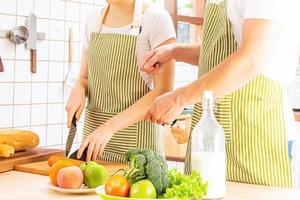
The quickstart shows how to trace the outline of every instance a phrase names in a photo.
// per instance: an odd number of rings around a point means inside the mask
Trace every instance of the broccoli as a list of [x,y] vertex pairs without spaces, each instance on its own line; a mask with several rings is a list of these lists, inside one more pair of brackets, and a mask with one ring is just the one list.
[[[125,171],[125,175],[124,173],[125,178],[129,181],[130,184],[132,184],[140,180],[148,178],[145,171],[146,159],[143,154],[131,154],[131,152],[130,151],[128,155],[126,154],[128,157],[127,161],[129,162],[129,169]],[[136,151],[135,153],[137,153]]]
[[169,185],[168,174],[168,167],[165,159],[160,155],[152,150],[146,149],[138,150],[140,149],[132,149],[127,152],[125,157],[129,164],[129,168],[125,172],[125,176],[131,184],[143,179],[149,179],[152,183],[156,189],[157,194],[162,194],[166,189]]

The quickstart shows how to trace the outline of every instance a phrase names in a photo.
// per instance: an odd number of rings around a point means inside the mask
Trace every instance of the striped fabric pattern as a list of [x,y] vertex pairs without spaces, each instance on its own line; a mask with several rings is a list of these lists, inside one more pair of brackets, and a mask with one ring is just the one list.
[[[138,70],[136,54],[136,43],[137,37],[133,35],[102,33],[95,33],[91,34],[91,42],[88,51],[88,81],[88,105],[86,109],[84,127],[83,131],[84,135],[84,139],[98,127],[112,117],[133,104],[150,91],[142,78]],[[160,133],[158,127],[150,122],[142,121],[120,131],[115,134],[105,148],[104,154],[99,159],[107,161],[116,162],[120,163],[125,162],[124,154],[131,148],[148,148],[156,151],[161,152],[162,141],[160,137]]]
[[[291,177],[291,169],[288,156],[286,134],[283,112],[283,91],[280,84],[264,76],[259,76],[242,88],[218,100],[215,112],[217,119],[225,131],[226,143],[226,172],[227,180],[231,181],[281,187],[291,187],[292,183]],[[199,76],[205,74],[237,49],[237,45],[232,31],[226,8],[227,4],[226,0],[218,4],[209,3],[206,10],[202,50],[199,63]],[[201,104],[195,104],[192,120],[192,129],[200,119],[202,111]],[[190,137],[187,150],[186,163],[186,173],[191,172],[191,143],[192,137]]]

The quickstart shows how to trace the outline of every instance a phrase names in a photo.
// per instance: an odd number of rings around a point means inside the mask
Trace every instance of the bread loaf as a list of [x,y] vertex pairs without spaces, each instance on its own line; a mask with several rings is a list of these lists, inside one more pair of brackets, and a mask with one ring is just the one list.
[[0,158],[2,157],[7,158],[12,157],[14,154],[14,148],[12,146],[5,144],[0,144]]
[[39,142],[39,138],[37,134],[31,131],[14,129],[0,129],[0,144],[6,144],[11,146],[14,148],[15,152],[20,151],[38,146]]

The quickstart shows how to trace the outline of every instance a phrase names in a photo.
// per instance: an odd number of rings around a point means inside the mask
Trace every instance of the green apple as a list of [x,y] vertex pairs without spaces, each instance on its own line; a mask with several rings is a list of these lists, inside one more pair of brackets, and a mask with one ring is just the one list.
[[157,195],[156,190],[153,184],[148,180],[142,180],[135,183],[131,186],[130,193],[130,198],[147,199],[155,199]]
[[90,188],[95,188],[99,186],[104,184],[108,177],[108,173],[106,168],[104,166],[100,165],[91,165],[93,166],[89,166],[85,171],[85,176],[84,181],[86,185]]
[[94,165],[98,165],[99,164],[94,161],[87,161],[89,162],[85,162],[80,165],[80,169],[82,170],[83,174],[85,173],[86,169],[90,166]]

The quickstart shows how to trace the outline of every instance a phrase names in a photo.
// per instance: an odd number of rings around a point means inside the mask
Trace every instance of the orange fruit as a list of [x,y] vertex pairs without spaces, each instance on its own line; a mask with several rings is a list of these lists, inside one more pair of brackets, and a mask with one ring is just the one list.
[[52,184],[57,185],[58,185],[57,180],[57,175],[60,169],[67,167],[73,166],[75,165],[71,162],[67,160],[60,160],[56,162],[52,165],[52,166],[49,172],[49,176]]
[[56,162],[60,160],[66,160],[70,161],[76,165],[76,166],[80,166],[83,162],[84,163],[83,161],[74,159],[70,159],[64,156],[60,155],[53,155],[49,157],[48,160],[48,164],[50,168],[55,162]]

